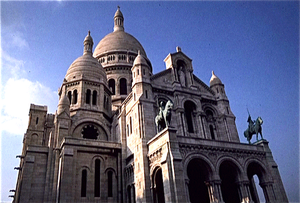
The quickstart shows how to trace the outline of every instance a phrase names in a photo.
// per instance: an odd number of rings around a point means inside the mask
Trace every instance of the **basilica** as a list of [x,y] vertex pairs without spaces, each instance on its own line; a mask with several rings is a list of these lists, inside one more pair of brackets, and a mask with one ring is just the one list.
[[[154,75],[152,66],[143,47],[136,38],[124,31],[124,17],[119,7],[113,17],[114,27],[113,32],[107,34],[93,49],[94,41],[89,31],[83,42],[83,54],[70,64],[59,90],[59,100],[55,114],[48,113],[47,106],[30,104],[28,127],[23,140],[23,149],[19,156],[20,160],[19,170],[13,203],[31,202],[42,203],[89,202],[134,203],[138,202],[161,203],[167,202],[178,203],[188,202],[233,203],[256,203],[260,202],[257,190],[262,190],[266,202],[288,202],[278,168],[267,141],[263,139],[251,144],[241,143],[236,127],[235,118],[226,95],[225,86],[217,75],[213,71],[209,84],[206,84],[193,73],[192,59],[183,52],[180,47],[176,47],[176,52],[167,54],[164,60],[166,69]],[[254,176],[259,177],[259,189],[254,182]]]

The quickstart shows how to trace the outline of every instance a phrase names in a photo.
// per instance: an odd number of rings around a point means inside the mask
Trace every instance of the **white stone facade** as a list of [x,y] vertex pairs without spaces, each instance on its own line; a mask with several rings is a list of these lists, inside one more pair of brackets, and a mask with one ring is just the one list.
[[[288,202],[278,169],[266,140],[262,140],[251,145],[240,143],[235,123],[235,117],[230,108],[224,85],[213,72],[209,87],[193,74],[192,60],[178,47],[176,52],[170,54],[165,58],[166,70],[156,74],[152,74],[152,66],[141,44],[132,36],[124,31],[124,18],[119,8],[114,17],[114,31],[101,40],[92,54],[93,40],[89,33],[84,40],[84,53],[71,64],[59,92],[60,99],[55,115],[47,113],[47,106],[30,105],[28,129],[25,133],[14,202],[122,202],[126,203],[145,202],[161,203],[168,202],[260,202],[252,176],[257,175],[264,193],[266,202]],[[157,129],[155,118],[168,101],[173,102],[170,125],[163,129]]]

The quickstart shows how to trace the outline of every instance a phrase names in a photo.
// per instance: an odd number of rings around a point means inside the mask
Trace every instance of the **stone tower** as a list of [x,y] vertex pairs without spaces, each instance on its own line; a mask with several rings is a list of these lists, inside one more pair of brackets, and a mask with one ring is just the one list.
[[56,114],[47,114],[47,107],[31,104],[29,114],[29,123],[24,138],[18,177],[14,202],[114,202],[124,203],[147,202],[159,203],[170,202],[251,203],[260,202],[253,176],[257,176],[267,202],[288,202],[277,165],[266,140],[261,140],[252,144],[245,144],[240,142],[235,122],[235,117],[230,108],[230,103],[225,91],[225,86],[213,72],[208,86],[193,73],[192,60],[178,47],[164,59],[166,69],[153,75],[151,64],[141,44],[131,35],[124,31],[124,16],[118,7],[114,17],[114,30],[100,41],[93,52],[93,40],[90,33],[85,37],[83,55],[77,58],[69,67],[59,91],[59,99]]

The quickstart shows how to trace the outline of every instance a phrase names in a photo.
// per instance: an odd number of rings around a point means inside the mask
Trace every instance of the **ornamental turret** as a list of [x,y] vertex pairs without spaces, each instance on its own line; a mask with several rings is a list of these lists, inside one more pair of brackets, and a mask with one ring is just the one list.
[[215,92],[217,99],[224,99],[228,100],[226,95],[224,85],[219,78],[215,74],[213,70],[212,72],[212,76],[210,80],[210,88]]

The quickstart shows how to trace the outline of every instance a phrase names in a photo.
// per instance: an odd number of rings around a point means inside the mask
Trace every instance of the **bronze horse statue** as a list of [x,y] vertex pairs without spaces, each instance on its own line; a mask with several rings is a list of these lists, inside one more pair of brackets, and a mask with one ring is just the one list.
[[261,125],[263,124],[263,121],[261,117],[259,117],[254,121],[251,120],[251,116],[249,114],[248,121],[246,121],[250,124],[249,125],[246,131],[244,131],[244,135],[247,139],[249,143],[250,144],[251,144],[250,140],[251,140],[253,134],[256,134],[256,140],[258,140],[258,134],[262,135],[261,136],[261,139],[263,139],[262,133],[262,129]]
[[160,109],[158,114],[155,118],[156,128],[157,126],[157,132],[163,131],[162,130],[170,125],[171,119],[171,111],[173,107],[173,104],[169,99],[165,105],[164,106],[162,101],[160,104]]

